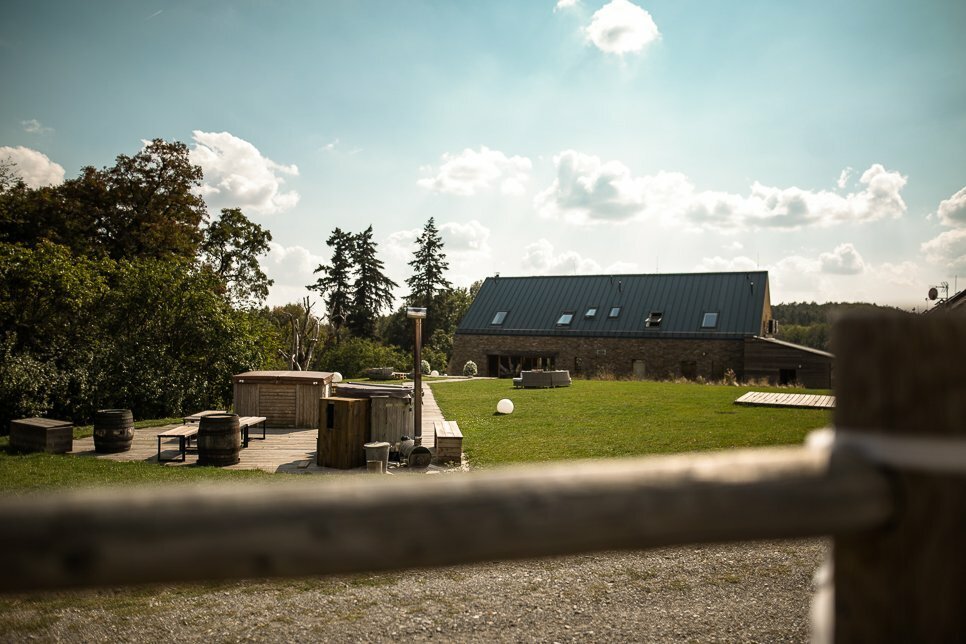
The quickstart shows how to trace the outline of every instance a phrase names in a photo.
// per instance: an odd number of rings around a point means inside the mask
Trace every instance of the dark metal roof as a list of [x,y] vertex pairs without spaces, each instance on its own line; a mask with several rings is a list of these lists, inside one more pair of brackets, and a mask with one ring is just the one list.
[[[761,334],[762,317],[768,290],[768,271],[751,272],[572,276],[488,277],[456,331],[467,334],[669,337],[731,337]],[[645,319],[655,312],[662,313],[660,327],[645,327]],[[701,328],[705,313],[718,313],[715,328]],[[558,326],[557,321],[565,312],[574,312],[570,326]],[[507,311],[502,325],[490,324],[499,311]],[[608,313],[612,307],[621,307],[618,318],[609,318]],[[597,308],[596,316],[587,319],[586,312],[593,307]]]

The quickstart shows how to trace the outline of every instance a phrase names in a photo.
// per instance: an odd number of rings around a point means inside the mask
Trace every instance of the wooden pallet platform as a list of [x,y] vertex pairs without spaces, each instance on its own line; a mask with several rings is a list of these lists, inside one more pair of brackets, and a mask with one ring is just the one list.
[[752,406],[830,409],[835,408],[835,397],[830,395],[796,394],[761,392],[748,392],[734,401],[734,404]]

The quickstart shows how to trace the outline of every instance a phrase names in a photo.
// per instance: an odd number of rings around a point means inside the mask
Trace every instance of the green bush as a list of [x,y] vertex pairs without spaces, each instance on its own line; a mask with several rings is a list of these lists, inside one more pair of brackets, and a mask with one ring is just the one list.
[[429,375],[431,372],[431,365],[427,360],[423,359],[420,363],[420,370],[421,374],[425,375]]
[[373,367],[390,366],[399,371],[406,371],[410,369],[407,356],[396,347],[383,345],[374,340],[355,337],[347,337],[325,349],[319,356],[317,362],[318,368],[325,371],[338,371],[346,378],[356,378],[365,376],[366,370]]
[[475,377],[478,372],[478,367],[474,361],[467,361],[463,368],[463,375],[469,377]]

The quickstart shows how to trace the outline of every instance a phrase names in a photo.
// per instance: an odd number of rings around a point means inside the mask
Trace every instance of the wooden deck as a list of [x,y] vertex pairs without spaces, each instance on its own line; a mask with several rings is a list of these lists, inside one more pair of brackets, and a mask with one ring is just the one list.
[[[240,463],[222,469],[259,469],[272,473],[313,474],[336,474],[364,472],[365,468],[353,470],[343,470],[321,467],[316,464],[317,428],[270,428],[266,430],[266,440],[252,440],[247,448],[240,449]],[[178,426],[167,425],[153,428],[135,429],[130,451],[108,454],[99,454],[94,451],[93,437],[74,440],[72,454],[116,461],[137,461],[157,463],[158,433]],[[429,387],[424,385],[422,412],[422,446],[434,447],[434,421],[442,421],[443,417]],[[196,444],[193,440],[187,451],[185,462],[176,461],[162,463],[166,467],[197,466],[198,457]],[[162,458],[176,457],[178,443],[176,438],[162,444]],[[441,469],[433,465],[429,471]]]
[[739,405],[776,407],[805,408],[833,409],[835,405],[835,397],[830,395],[795,394],[760,392],[747,392],[733,402]]

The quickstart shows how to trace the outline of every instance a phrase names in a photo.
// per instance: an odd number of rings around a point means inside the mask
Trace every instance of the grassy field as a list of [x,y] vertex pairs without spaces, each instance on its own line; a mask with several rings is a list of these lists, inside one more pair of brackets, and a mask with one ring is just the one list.
[[[434,395],[446,418],[457,421],[464,435],[464,451],[473,467],[515,462],[627,456],[675,452],[800,443],[809,431],[831,423],[828,411],[735,406],[732,402],[746,391],[771,389],[639,381],[574,381],[572,387],[553,389],[513,389],[508,380],[486,380],[432,384]],[[494,413],[499,399],[508,397],[515,405],[514,413],[505,416]],[[777,391],[792,393],[806,390],[782,389]]]
[[[155,463],[133,462],[118,462],[71,455],[38,453],[22,454],[9,450],[9,437],[0,437],[0,494],[22,493],[36,490],[86,486],[121,485],[167,482],[182,482],[206,480],[269,480],[271,475],[261,471],[234,471],[215,468],[177,467],[160,467]],[[180,423],[180,417],[139,421],[134,423],[135,429]],[[74,429],[74,439],[92,436],[93,426],[79,426]]]
[[[827,411],[741,407],[733,405],[733,400],[751,388],[653,382],[609,382],[576,380],[570,388],[513,390],[508,380],[479,380],[433,383],[433,392],[446,418],[458,421],[464,435],[464,449],[473,467],[519,462],[627,456],[740,447],[800,443],[809,430],[829,424]],[[215,480],[285,480],[259,471],[240,471],[190,467],[160,467],[155,463],[117,462],[69,455],[15,454],[8,449],[8,438],[0,438],[0,493],[19,493],[32,490],[84,486]],[[516,411],[505,416],[495,414],[495,406],[502,397],[513,400]],[[180,422],[180,418],[136,422],[137,428]],[[75,438],[90,436],[91,427],[75,428]]]

